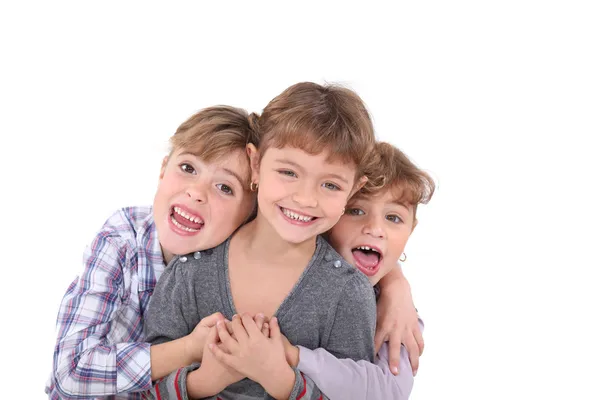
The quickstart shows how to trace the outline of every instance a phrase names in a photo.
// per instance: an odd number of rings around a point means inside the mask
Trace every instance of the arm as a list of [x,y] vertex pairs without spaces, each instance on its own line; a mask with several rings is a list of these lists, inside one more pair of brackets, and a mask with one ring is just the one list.
[[[124,307],[121,300],[124,293],[124,264],[129,262],[126,245],[118,237],[104,231],[97,235],[91,246],[87,248],[84,254],[84,270],[82,275],[71,284],[62,301],[57,320],[58,336],[54,354],[53,369],[53,392],[63,397],[92,396],[104,396],[124,392],[133,392],[151,388],[150,369],[150,344],[141,342],[132,342],[110,343],[106,336],[110,333],[111,325]],[[134,330],[133,321],[131,326],[123,328]]]
[[400,370],[398,375],[393,375],[388,368],[388,344],[384,343],[374,364],[363,360],[355,361],[348,359],[338,359],[322,348],[311,350],[298,346],[299,352],[299,358],[298,369],[312,379],[317,386],[333,400],[340,399],[356,398],[357,393],[364,393],[366,398],[376,400],[394,399],[403,400],[408,399],[413,386],[414,379],[406,349],[402,347],[400,357]]
[[377,309],[377,329],[375,337],[375,347],[378,351],[382,344],[387,341],[390,351],[389,369],[394,373],[398,373],[400,348],[403,344],[408,352],[414,375],[418,371],[419,358],[423,351],[424,343],[419,327],[418,316],[414,305],[410,287],[399,266],[383,277],[380,282],[380,294]]
[[143,394],[143,398],[151,400],[165,400],[170,399],[189,400],[187,386],[193,374],[197,371],[199,364],[196,363],[191,365],[174,371],[168,375],[156,381],[152,389],[144,393]]

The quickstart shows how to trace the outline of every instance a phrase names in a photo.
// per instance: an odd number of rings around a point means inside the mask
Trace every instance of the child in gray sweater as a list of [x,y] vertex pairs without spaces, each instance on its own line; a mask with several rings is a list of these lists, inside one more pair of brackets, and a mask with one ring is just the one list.
[[[331,229],[343,214],[347,202],[365,183],[371,151],[375,142],[371,120],[361,99],[353,92],[345,88],[303,83],[290,87],[270,102],[255,122],[260,146],[248,145],[252,175],[251,190],[257,191],[258,207],[256,218],[243,226],[224,243],[214,249],[180,257],[169,264],[156,287],[145,318],[146,339],[153,343],[173,340],[188,334],[204,318],[218,311],[231,321],[233,335],[228,334],[224,323],[218,324],[208,351],[205,349],[200,367],[186,375],[185,384],[178,380],[175,393],[178,398],[183,390],[192,398],[263,398],[267,396],[278,399],[318,398],[322,395],[316,389],[306,396],[309,385],[304,377],[287,363],[280,329],[293,343],[312,348],[323,347],[340,358],[373,361],[376,305],[372,288],[367,278],[346,262],[319,235]],[[269,337],[256,325],[255,314],[270,320]],[[214,345],[217,336],[227,352]]]

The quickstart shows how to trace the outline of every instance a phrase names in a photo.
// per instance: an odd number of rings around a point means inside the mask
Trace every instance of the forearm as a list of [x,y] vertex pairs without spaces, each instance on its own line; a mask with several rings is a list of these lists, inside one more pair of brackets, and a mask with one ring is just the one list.
[[404,275],[399,264],[397,267],[392,269],[392,270],[382,277],[379,283],[380,288],[382,291],[387,289],[392,288],[396,285],[402,285],[398,286],[404,289],[408,289],[410,292],[410,285],[408,281]]
[[[267,398],[270,400],[278,399],[289,400],[295,400],[300,398],[303,400],[327,400],[328,398],[324,394],[310,378],[304,375],[297,369],[295,368],[289,370],[293,371],[293,386],[289,389],[285,389],[285,392],[277,393],[273,390],[268,391]],[[288,384],[292,381],[285,383]]]
[[268,380],[260,383],[268,394],[274,399],[281,400],[285,400],[292,397],[292,394],[298,385],[299,381],[295,370],[290,367],[282,368],[276,375],[270,376]]
[[61,397],[71,398],[97,396],[106,396],[126,392],[135,392],[149,389],[151,385],[150,360],[150,346],[146,343],[120,343],[108,346],[100,343],[93,347],[77,353],[75,348],[71,348],[67,343],[56,353],[54,363],[54,379],[55,391],[59,393]]
[[310,350],[300,346],[300,360],[298,369],[314,382],[323,393],[331,399],[365,398],[377,400],[382,399],[407,399],[412,389],[413,378],[408,357],[404,348],[401,358],[401,367],[398,376],[391,374],[387,365],[387,345],[384,345],[375,364],[363,360],[355,361],[348,359],[338,359],[323,349]]
[[168,342],[150,346],[151,364],[151,370],[152,382],[168,375],[172,372],[179,369],[202,360],[193,360],[187,348],[187,342],[188,336]]
[[156,381],[152,389],[144,393],[144,398],[148,399],[165,400],[171,399],[186,400],[189,398],[198,398],[201,396],[194,396],[188,389],[192,375],[197,371],[198,363],[181,368],[172,372],[167,376]]

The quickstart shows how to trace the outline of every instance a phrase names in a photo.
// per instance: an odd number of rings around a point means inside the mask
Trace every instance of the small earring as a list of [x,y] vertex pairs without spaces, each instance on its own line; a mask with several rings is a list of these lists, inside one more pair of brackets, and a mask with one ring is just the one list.
[[254,192],[257,191],[258,187],[258,184],[254,182],[251,182],[250,185],[250,191]]
[[345,206],[342,210],[341,215],[343,216],[345,213],[345,209],[346,211]]
[[407,258],[406,253],[405,255],[404,251],[399,259],[400,262],[405,262]]

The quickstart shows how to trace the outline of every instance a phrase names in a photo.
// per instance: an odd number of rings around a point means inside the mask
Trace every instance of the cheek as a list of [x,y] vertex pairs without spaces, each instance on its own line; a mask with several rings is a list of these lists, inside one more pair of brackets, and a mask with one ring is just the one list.
[[334,247],[338,247],[349,240],[349,237],[352,231],[350,224],[347,223],[347,218],[343,216],[340,220],[330,231],[329,237],[331,242]]
[[160,182],[157,190],[161,195],[165,196],[171,194],[176,191],[182,186],[180,177],[172,171],[168,171]]
[[395,258],[399,258],[404,251],[407,242],[410,235],[408,231],[403,229],[401,232],[395,232],[388,234],[388,239],[389,243],[388,247],[390,250],[390,255]]
[[324,211],[329,215],[340,218],[341,216],[342,210],[344,210],[346,205],[346,199],[344,194],[339,194],[335,196],[328,196],[321,201],[321,206]]
[[248,200],[247,195],[242,199],[237,201],[232,199],[223,199],[220,195],[216,194],[212,200],[211,213],[213,222],[213,228],[218,230],[222,228],[229,230],[233,227],[236,228],[243,222],[250,212],[252,202]]

